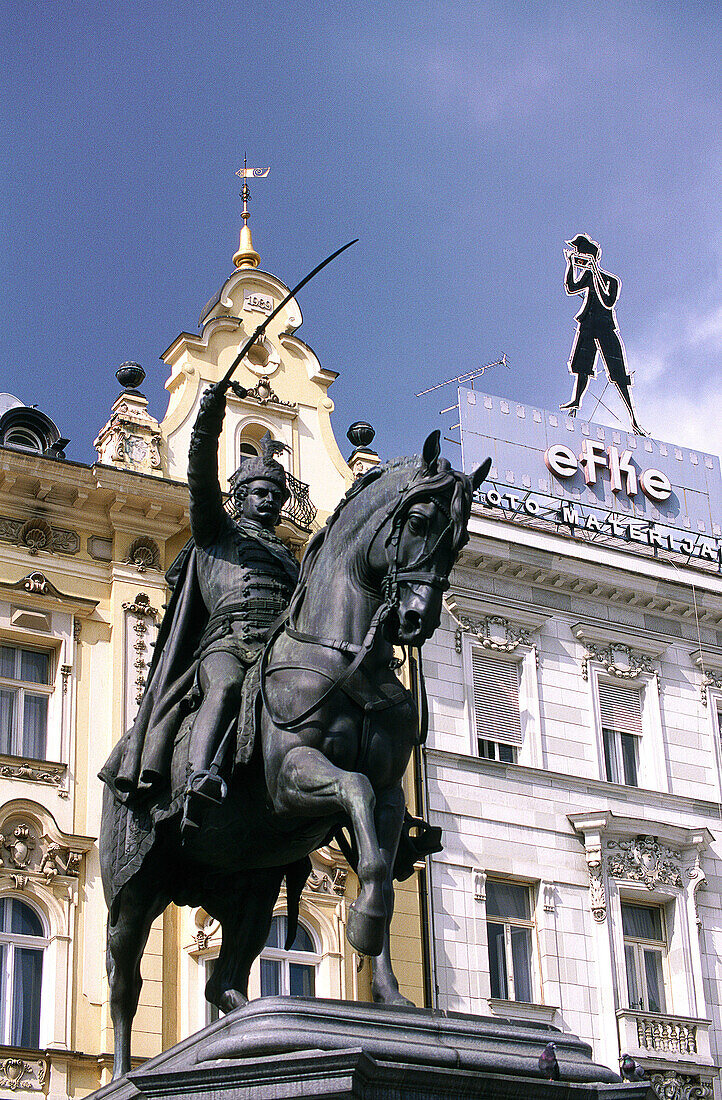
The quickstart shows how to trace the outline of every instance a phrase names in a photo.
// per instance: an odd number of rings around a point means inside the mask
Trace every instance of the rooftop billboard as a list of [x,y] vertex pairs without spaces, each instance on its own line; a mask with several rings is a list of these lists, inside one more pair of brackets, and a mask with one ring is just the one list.
[[469,472],[490,455],[493,463],[489,478],[479,493],[482,504],[518,517],[541,518],[574,531],[591,532],[717,564],[722,569],[722,480],[719,457],[672,443],[668,443],[557,412],[537,408],[464,387],[458,389],[463,469]]

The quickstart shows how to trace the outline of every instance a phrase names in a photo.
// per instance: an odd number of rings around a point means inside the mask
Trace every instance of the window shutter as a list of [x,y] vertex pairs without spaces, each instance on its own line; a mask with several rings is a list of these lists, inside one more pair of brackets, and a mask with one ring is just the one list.
[[598,685],[602,728],[616,731],[642,736],[641,696],[639,689],[631,688],[621,684],[611,683],[599,680]]
[[474,646],[471,650],[474,713],[477,737],[498,742],[520,746],[522,741],[519,701],[519,670],[517,664],[493,657]]

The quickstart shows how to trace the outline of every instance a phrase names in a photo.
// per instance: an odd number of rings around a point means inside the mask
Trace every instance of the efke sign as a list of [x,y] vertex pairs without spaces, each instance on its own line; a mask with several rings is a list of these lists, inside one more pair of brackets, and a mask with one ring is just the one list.
[[652,502],[662,502],[668,500],[672,493],[672,485],[665,473],[655,469],[644,469],[638,474],[630,449],[620,452],[616,445],[605,447],[603,443],[587,438],[582,441],[579,459],[569,447],[562,444],[553,444],[544,452],[544,460],[548,469],[560,479],[572,478],[581,466],[587,486],[596,484],[598,470],[608,469],[612,493],[616,494],[624,491],[628,497],[635,497],[639,487]]
[[493,461],[489,489],[480,493],[481,503],[521,517],[525,515],[566,526],[574,533],[582,531],[605,534],[624,541],[629,548],[644,545],[716,564],[722,571],[722,481],[719,458],[616,429],[462,388],[459,393],[463,469],[472,469],[490,454]]

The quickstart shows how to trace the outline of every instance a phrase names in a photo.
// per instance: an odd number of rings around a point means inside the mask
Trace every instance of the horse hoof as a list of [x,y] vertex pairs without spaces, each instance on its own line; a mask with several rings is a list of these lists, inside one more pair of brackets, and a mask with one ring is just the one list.
[[248,1003],[248,999],[245,995],[238,991],[233,989],[229,989],[224,992],[219,999],[218,1006],[223,1013],[227,1014],[235,1009],[243,1006]]
[[347,939],[358,952],[367,956],[378,956],[383,949],[386,929],[386,920],[385,915],[374,915],[358,911],[354,902],[349,908],[346,931]]
[[416,1007],[413,1001],[404,996],[400,991],[396,990],[388,994],[382,994],[377,990],[372,990],[372,994],[374,1003],[382,1004],[387,1006],[404,1007]]

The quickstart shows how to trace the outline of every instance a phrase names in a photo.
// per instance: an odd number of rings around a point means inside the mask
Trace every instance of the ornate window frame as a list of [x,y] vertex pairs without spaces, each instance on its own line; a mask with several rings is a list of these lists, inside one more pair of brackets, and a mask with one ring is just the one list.
[[0,894],[27,902],[41,914],[47,933],[48,942],[44,956],[42,981],[39,1049],[53,1048],[70,1049],[72,996],[71,989],[75,947],[74,938],[75,911],[78,904],[80,878],[85,856],[95,844],[91,838],[65,833],[59,828],[53,816],[45,807],[26,799],[14,799],[0,806],[0,842],[2,861],[0,868]]
[[41,571],[35,570],[13,584],[0,584],[0,640],[10,645],[44,650],[51,655],[51,675],[45,760],[40,761],[22,756],[0,756],[0,779],[29,781],[35,784],[54,787],[62,799],[68,797],[68,766],[74,751],[76,692],[75,656],[80,620],[90,615],[97,605],[96,601],[68,596],[58,590]]
[[582,660],[582,677],[589,683],[595,736],[594,740],[599,778],[607,782],[599,692],[599,681],[625,684],[640,691],[642,730],[638,758],[637,784],[639,788],[667,793],[669,789],[659,693],[660,681],[658,660],[666,645],[651,639],[629,635],[616,630],[585,623],[573,624],[572,631],[585,650]]
[[519,673],[519,704],[522,738],[517,757],[516,763],[541,768],[543,764],[538,678],[539,652],[537,643],[530,637],[547,618],[540,616],[504,615],[499,613],[500,609],[465,601],[460,604],[457,596],[447,602],[456,622],[455,643],[456,652],[461,654],[465,689],[464,705],[467,728],[469,732],[469,754],[477,758],[476,733],[473,711],[473,686],[472,653],[474,647],[479,647],[496,658],[518,666]]
[[[710,1022],[704,998],[697,893],[706,880],[701,857],[714,838],[707,828],[692,829],[646,819],[619,816],[607,811],[568,815],[568,820],[584,845],[589,875],[590,905],[594,921],[593,937],[599,968],[602,1039],[608,1060],[628,1051],[634,1058],[688,1067],[690,1073],[703,1072],[713,1064],[709,1041]],[[666,975],[667,1013],[657,1014],[627,1008],[627,982],[621,909],[622,901],[663,907],[667,931],[668,970]]]

